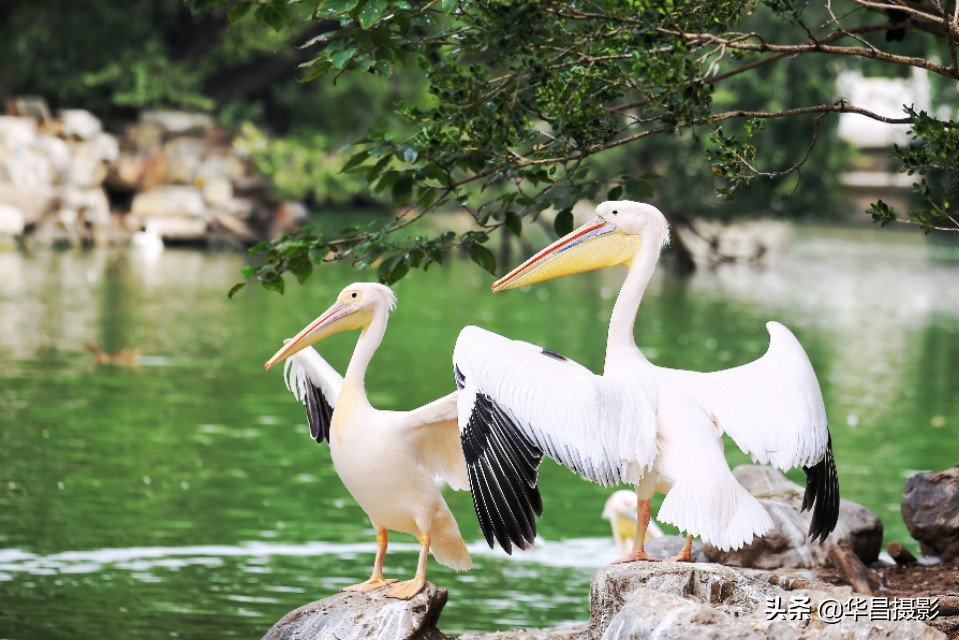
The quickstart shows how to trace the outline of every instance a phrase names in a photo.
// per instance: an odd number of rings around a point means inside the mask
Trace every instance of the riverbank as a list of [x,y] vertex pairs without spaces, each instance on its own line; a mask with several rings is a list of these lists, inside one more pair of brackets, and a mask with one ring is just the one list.
[[293,229],[305,220],[306,210],[300,203],[279,201],[256,169],[234,133],[216,125],[208,115],[173,111],[145,111],[118,132],[106,132],[100,119],[87,111],[66,109],[51,115],[44,102],[36,98],[10,101],[6,115],[0,117],[0,244],[20,244],[30,247],[88,246],[128,243],[139,232],[161,242],[202,246],[246,246]]
[[[655,637],[667,640],[696,640],[709,639],[765,640],[771,637],[843,640],[947,640],[959,633],[959,596],[930,595],[928,589],[863,596],[848,587],[813,579],[699,563],[653,562],[606,566],[597,572],[590,590],[590,619],[586,622],[541,629],[528,629],[449,636],[442,632],[440,616],[450,594],[430,583],[424,591],[409,602],[388,599],[379,591],[368,594],[342,593],[304,606],[288,614],[267,633],[262,640],[365,640],[387,638],[395,640],[626,640]],[[941,589],[956,589],[959,568],[911,568],[911,575],[933,574]]]

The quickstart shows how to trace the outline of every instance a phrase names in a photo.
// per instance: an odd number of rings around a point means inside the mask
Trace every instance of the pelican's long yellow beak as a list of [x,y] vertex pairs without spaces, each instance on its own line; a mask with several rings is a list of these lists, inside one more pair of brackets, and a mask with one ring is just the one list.
[[630,235],[619,231],[616,225],[599,216],[559,239],[539,252],[492,285],[493,292],[524,286],[567,275],[624,264],[628,265],[636,254],[642,239],[640,235]]
[[295,336],[284,344],[263,366],[266,370],[303,349],[329,336],[346,330],[359,328],[366,324],[358,306],[338,301]]

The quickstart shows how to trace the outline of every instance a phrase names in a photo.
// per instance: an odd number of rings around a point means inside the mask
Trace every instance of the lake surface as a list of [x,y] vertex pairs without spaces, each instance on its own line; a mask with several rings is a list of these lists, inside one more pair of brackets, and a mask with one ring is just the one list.
[[[285,612],[368,576],[374,549],[373,531],[332,470],[328,449],[310,440],[303,410],[285,390],[279,369],[264,373],[262,364],[282,343],[329,305],[343,285],[365,278],[337,265],[321,269],[303,288],[291,284],[285,297],[249,287],[231,301],[224,294],[237,280],[244,256],[170,249],[150,259],[121,249],[79,253],[0,253],[0,639],[155,638],[259,638]],[[910,541],[898,511],[903,485],[914,472],[953,466],[959,456],[959,264],[946,248],[928,244],[920,234],[864,229],[804,229],[764,268],[731,265],[683,279],[661,272],[655,276],[637,321],[637,342],[654,362],[668,366],[714,371],[760,357],[768,344],[763,322],[777,319],[791,327],[806,347],[824,388],[843,496],[868,506],[886,522],[886,540]],[[602,367],[606,323],[624,273],[617,270],[582,275],[494,296],[488,291],[492,278],[465,262],[411,276],[396,287],[400,304],[366,383],[375,406],[411,409],[453,389],[449,356],[459,328],[472,323],[560,351],[597,371]],[[540,524],[543,545],[513,558],[485,547],[466,492],[445,493],[477,561],[471,573],[456,574],[430,561],[430,578],[452,592],[440,626],[447,632],[544,626],[588,618],[588,584],[594,571],[616,555],[600,512],[610,490],[590,484],[549,463],[541,473],[546,515]],[[417,547],[412,537],[395,534],[387,560],[387,576],[409,577],[415,569]],[[110,351],[137,347],[143,354],[139,368],[97,366],[84,345],[94,339]],[[356,336],[340,335],[321,343],[320,350],[342,372]],[[730,444],[727,456],[737,464],[746,459]]]

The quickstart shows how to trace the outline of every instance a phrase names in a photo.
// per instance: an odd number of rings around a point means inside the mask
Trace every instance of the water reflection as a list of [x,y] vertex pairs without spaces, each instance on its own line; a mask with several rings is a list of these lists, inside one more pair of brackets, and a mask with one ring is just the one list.
[[[0,638],[76,638],[110,627],[133,637],[258,637],[286,611],[366,576],[374,550],[373,531],[331,468],[328,449],[310,441],[302,410],[287,395],[278,372],[263,373],[262,364],[287,337],[309,322],[355,274],[338,266],[321,270],[306,287],[292,286],[284,297],[249,288],[231,302],[224,294],[236,280],[242,256],[167,250],[149,259],[123,251],[22,254],[0,253],[0,510]],[[763,322],[778,319],[791,327],[807,348],[824,388],[844,494],[876,511],[886,523],[887,539],[908,539],[898,511],[904,477],[918,470],[951,466],[959,455],[959,399],[953,389],[959,361],[959,267],[935,260],[919,235],[866,231],[804,230],[770,268],[726,267],[682,279],[658,272],[646,294],[637,324],[637,343],[661,365],[708,371],[758,358],[768,345]],[[583,275],[494,296],[487,291],[492,278],[467,264],[455,264],[407,279],[398,285],[399,306],[367,379],[372,402],[385,408],[410,409],[452,389],[450,354],[459,328],[472,323],[555,349],[597,371],[602,368],[606,323],[623,276],[615,270]],[[544,545],[514,558],[485,548],[466,493],[444,493],[477,560],[474,571],[459,575],[433,563],[430,577],[453,592],[442,622],[448,632],[550,624],[586,618],[590,575],[616,553],[600,514],[607,491],[548,463],[541,471],[546,517],[540,522]],[[83,346],[94,339],[110,351],[137,347],[143,355],[136,367],[97,366]],[[396,576],[412,575],[416,565],[416,541],[396,535],[386,569]],[[352,351],[355,335],[324,340],[323,354],[342,371]]]

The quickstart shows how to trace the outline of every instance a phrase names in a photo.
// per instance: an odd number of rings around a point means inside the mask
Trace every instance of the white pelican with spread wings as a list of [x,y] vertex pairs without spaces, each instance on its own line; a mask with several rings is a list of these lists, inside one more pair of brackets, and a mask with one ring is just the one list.
[[454,372],[459,391],[459,423],[477,514],[488,543],[498,542],[505,550],[531,543],[537,505],[528,496],[536,487],[538,466],[544,454],[592,481],[606,485],[629,483],[637,490],[637,528],[633,548],[621,561],[649,560],[643,546],[654,490],[666,494],[657,518],[688,533],[685,547],[676,559],[689,561],[693,535],[722,549],[738,548],[769,531],[773,523],[762,505],[736,481],[724,457],[721,436],[725,434],[756,461],[785,470],[802,466],[807,476],[803,510],[812,509],[809,536],[823,540],[836,526],[839,504],[838,482],[822,394],[809,358],[793,334],[779,322],[769,322],[770,346],[757,361],[730,369],[707,373],[666,368],[651,364],[634,342],[634,324],[641,300],[670,232],[665,216],[652,205],[627,201],[601,203],[595,218],[547,247],[492,285],[499,291],[594,269],[623,265],[629,269],[609,322],[604,371],[600,376],[555,352],[474,327],[463,329],[454,350]]

